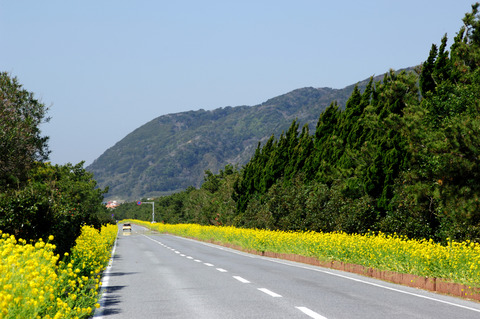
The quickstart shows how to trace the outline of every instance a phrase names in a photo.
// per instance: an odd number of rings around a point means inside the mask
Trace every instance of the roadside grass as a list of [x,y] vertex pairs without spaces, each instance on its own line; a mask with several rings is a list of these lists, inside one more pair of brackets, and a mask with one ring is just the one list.
[[87,318],[92,315],[94,307],[98,307],[97,300],[101,273],[106,266],[110,257],[110,250],[115,240],[117,232],[117,225],[106,225],[99,231],[89,226],[83,226],[81,235],[77,238],[76,243],[70,254],[66,253],[61,260],[59,255],[54,254],[55,245],[51,243],[55,239],[51,235],[47,241],[40,240],[35,243],[28,243],[22,239],[17,239],[12,235],[1,233],[0,244],[0,318]]
[[381,233],[360,235],[337,232],[332,233],[312,232],[290,232],[237,228],[229,226],[203,226],[195,224],[177,224],[173,225],[160,223],[152,224],[148,222],[136,220],[131,220],[131,222],[165,233],[208,241],[213,241],[237,245],[245,249],[278,253],[294,254],[316,258],[323,261],[338,261],[360,265],[371,268],[421,276],[435,278],[466,285],[476,288],[480,288],[480,244],[472,242],[456,242],[452,241],[446,245],[442,245],[431,240],[417,240],[395,235],[389,235]]

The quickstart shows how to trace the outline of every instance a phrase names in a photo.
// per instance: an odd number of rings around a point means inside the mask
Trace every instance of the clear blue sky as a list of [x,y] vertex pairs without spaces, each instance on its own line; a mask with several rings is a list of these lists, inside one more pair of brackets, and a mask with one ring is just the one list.
[[432,43],[438,44],[446,32],[451,40],[461,27],[464,14],[470,11],[473,1],[457,0],[391,0],[339,1],[305,0],[287,1],[254,0],[231,1],[95,0],[72,1],[58,0],[0,0],[0,71],[7,71],[50,108],[51,122],[42,126],[44,134],[50,136],[51,162],[61,164],[85,161],[87,165],[135,129],[160,115],[199,109],[209,110],[226,106],[255,105],[295,89],[307,86],[341,88],[373,75],[382,74],[391,68],[397,69],[416,65],[426,60]]

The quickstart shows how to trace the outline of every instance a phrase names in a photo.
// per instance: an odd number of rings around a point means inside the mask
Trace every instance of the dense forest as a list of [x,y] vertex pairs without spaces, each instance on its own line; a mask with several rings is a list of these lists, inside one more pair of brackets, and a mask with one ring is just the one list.
[[[109,191],[106,195],[106,200],[129,201],[137,200],[142,197],[155,197],[172,194],[177,191],[181,191],[190,186],[201,187],[205,170],[218,171],[230,163],[245,165],[255,152],[258,141],[266,141],[273,134],[279,135],[288,128],[294,118],[302,125],[306,123],[314,127],[319,115],[335,100],[343,107],[354,88],[353,84],[342,89],[322,88],[300,88],[270,99],[256,106],[240,106],[219,108],[212,110],[199,110],[162,115],[137,128],[107,150],[86,169],[93,173],[100,187],[109,187]],[[358,83],[360,89],[368,84],[368,79]]]
[[[448,51],[446,34],[438,45],[433,44],[425,62],[413,72],[388,72],[381,81],[371,80],[363,91],[355,87],[343,110],[334,102],[320,115],[314,132],[310,132],[307,125],[301,127],[295,119],[289,129],[259,145],[247,164],[240,168],[228,165],[216,175],[206,170],[203,185],[198,189],[191,187],[182,192],[155,199],[158,221],[172,223],[191,222],[196,223],[287,230],[340,231],[351,233],[364,233],[375,231],[400,234],[413,238],[430,238],[437,241],[460,240],[480,241],[480,67],[480,22],[478,12],[479,4],[475,4],[463,20],[464,24],[456,35]],[[151,207],[126,202],[115,211],[117,218],[151,219]]]
[[47,161],[49,156],[48,137],[41,135],[40,125],[48,121],[47,113],[49,108],[35,98],[34,94],[24,89],[17,79],[2,71],[0,77],[0,233],[7,233],[23,239],[36,241],[41,238],[46,239],[51,235],[55,237],[52,243],[56,245],[56,252],[61,253],[69,251],[80,234],[81,228],[85,224],[99,227],[105,223],[114,222],[103,204],[103,196],[107,190],[99,189],[93,175],[83,168],[83,164],[53,165]]

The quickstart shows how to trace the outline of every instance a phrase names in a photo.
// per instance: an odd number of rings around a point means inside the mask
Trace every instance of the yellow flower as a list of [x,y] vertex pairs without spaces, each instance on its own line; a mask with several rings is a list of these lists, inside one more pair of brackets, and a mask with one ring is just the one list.
[[[78,312],[79,318],[89,314],[96,301],[97,289],[93,289],[92,283],[98,277],[88,269],[96,269],[103,270],[106,262],[110,257],[110,248],[115,240],[117,225],[103,226],[101,232],[96,231],[93,227],[83,227],[82,233],[73,250],[81,253],[70,256],[65,254],[66,263],[62,261],[58,262],[60,256],[54,255],[55,245],[41,241],[28,244],[24,239],[17,239],[12,235],[1,233],[0,244],[0,318],[8,317],[9,313],[22,313],[22,317],[29,318],[37,318],[39,309],[43,309],[41,314],[45,318],[54,318],[75,317],[69,304],[74,299],[76,303],[88,305],[82,311]],[[88,276],[78,276],[86,267]],[[49,236],[48,241],[52,240],[54,236]]]

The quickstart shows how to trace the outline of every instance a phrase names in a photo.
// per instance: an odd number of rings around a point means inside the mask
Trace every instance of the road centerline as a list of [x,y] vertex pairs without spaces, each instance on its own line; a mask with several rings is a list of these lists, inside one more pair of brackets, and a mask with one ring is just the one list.
[[242,278],[244,277],[237,276],[233,276],[233,278],[243,283],[250,283],[250,281],[247,281],[249,280]]
[[[197,243],[216,249],[226,251],[235,254],[255,259],[260,259],[271,262],[285,265],[286,266],[300,268],[312,271],[318,272],[337,277],[384,289],[411,296],[456,307],[476,312],[480,312],[480,310],[478,309],[463,305],[459,303],[447,301],[442,299],[428,296],[412,292],[398,288],[388,287],[390,286],[368,281],[368,278],[362,279],[355,278],[352,276],[347,275],[347,273],[343,274],[338,273],[325,269],[321,269],[321,267],[313,267],[306,264],[302,264],[261,256],[254,255],[217,245],[200,241],[196,241]],[[188,241],[194,241],[196,240],[179,236],[173,236]]]
[[279,298],[277,297],[282,297],[282,296],[266,288],[256,288],[260,291],[261,291],[266,294],[270,295],[272,297]]
[[296,308],[301,311],[305,314],[314,319],[327,319],[327,318],[317,313],[306,307],[298,307],[298,306],[294,308]]

